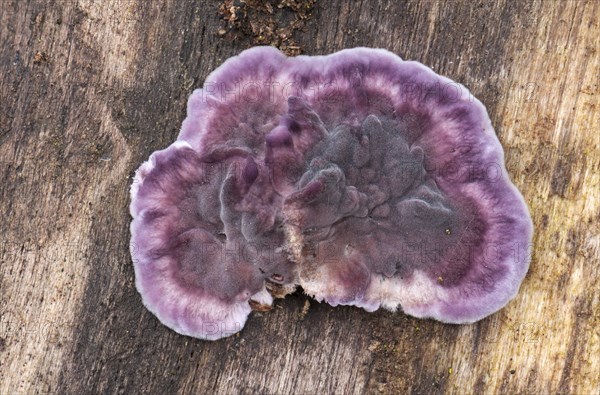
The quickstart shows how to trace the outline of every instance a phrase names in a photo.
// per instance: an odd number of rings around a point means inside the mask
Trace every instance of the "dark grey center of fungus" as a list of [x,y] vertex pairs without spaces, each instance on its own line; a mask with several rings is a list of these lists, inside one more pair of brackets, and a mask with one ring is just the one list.
[[[455,263],[439,266],[440,260],[461,237],[464,224],[426,169],[424,152],[418,145],[408,143],[402,120],[370,115],[357,125],[341,124],[327,131],[316,113],[304,103],[291,100],[289,113],[278,126],[265,135],[264,160],[249,150],[233,146],[216,147],[193,160],[183,155],[178,161],[189,160],[192,167],[212,169],[188,186],[189,197],[180,202],[180,235],[176,238],[182,281],[203,289],[212,288],[224,301],[258,292],[266,281],[278,283],[297,284],[298,276],[302,277],[323,267],[334,273],[349,291],[348,298],[355,298],[367,288],[371,274],[409,276],[415,268],[426,269],[437,265],[435,277],[456,271],[449,266],[460,266],[469,260],[466,254],[454,254]],[[191,215],[185,204],[196,200],[197,215]]]
[[314,265],[344,265],[353,257],[378,273],[388,276],[437,263],[439,257],[449,244],[449,229],[457,225],[455,212],[424,166],[425,154],[419,146],[409,144],[398,131],[400,126],[397,121],[370,115],[364,119],[360,128],[341,124],[332,131],[305,156],[306,169],[296,184],[296,191],[285,199],[283,211],[286,224],[293,226],[302,234],[303,259],[310,255]]

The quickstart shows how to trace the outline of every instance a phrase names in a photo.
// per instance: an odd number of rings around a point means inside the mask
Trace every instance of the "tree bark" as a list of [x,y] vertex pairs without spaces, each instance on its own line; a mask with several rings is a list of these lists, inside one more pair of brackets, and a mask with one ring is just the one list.
[[[595,1],[471,2],[326,1],[311,6],[311,1],[271,1],[271,10],[239,2],[165,0],[150,2],[123,0],[91,1],[3,0],[0,4],[0,229],[0,394],[91,393],[273,394],[454,393],[559,393],[588,394],[600,392],[600,210],[599,3]],[[154,151],[168,146],[176,137],[185,114],[187,96],[224,60],[257,43],[275,44],[289,53],[326,54],[353,46],[385,47],[406,59],[417,60],[468,87],[486,106],[505,151],[508,170],[530,207],[535,227],[533,263],[517,297],[501,311],[473,325],[449,325],[384,311],[369,313],[354,307],[332,307],[297,294],[278,301],[270,313],[253,313],[241,333],[212,343],[178,335],[164,326],[144,308],[135,287],[129,244],[128,190],[134,170]]]

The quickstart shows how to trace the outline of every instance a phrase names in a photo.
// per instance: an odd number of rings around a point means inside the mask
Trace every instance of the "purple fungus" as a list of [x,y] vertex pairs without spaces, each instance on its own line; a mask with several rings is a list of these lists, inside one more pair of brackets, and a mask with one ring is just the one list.
[[138,289],[146,307],[167,326],[182,334],[214,340],[240,331],[251,310],[267,311],[276,297],[292,292],[299,286],[316,300],[335,305],[353,305],[372,311],[382,307],[449,323],[471,323],[496,312],[515,296],[529,266],[532,223],[524,200],[505,170],[503,151],[484,107],[465,87],[439,75],[418,62],[404,61],[386,50],[361,48],[344,50],[327,56],[301,56],[289,59],[272,47],[256,47],[230,59],[206,78],[203,89],[195,90],[188,101],[188,113],[176,143],[154,154],[138,170],[131,188],[132,252]]

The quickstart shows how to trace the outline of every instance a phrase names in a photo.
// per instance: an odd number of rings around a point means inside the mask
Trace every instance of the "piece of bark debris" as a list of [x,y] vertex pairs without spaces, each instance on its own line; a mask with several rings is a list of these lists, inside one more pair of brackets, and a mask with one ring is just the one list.
[[249,300],[249,302],[250,306],[253,311],[264,312],[266,312],[272,310],[273,307],[270,305],[262,304],[259,302],[253,300]]
[[368,351],[373,352],[378,350],[381,343],[379,341],[375,341],[368,346]]
[[252,0],[224,0],[218,7],[218,12],[222,22],[217,32],[217,36],[224,37],[229,31],[231,40],[238,40],[245,37],[249,37],[253,45],[268,45],[277,47],[289,56],[295,56],[302,53],[302,47],[295,42],[293,38],[294,33],[305,28],[306,22],[312,15],[316,0],[268,0],[264,1]]

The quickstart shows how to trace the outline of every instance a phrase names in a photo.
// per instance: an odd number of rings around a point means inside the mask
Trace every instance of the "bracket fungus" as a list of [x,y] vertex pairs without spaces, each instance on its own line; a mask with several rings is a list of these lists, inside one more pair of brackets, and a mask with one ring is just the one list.
[[189,99],[186,118],[176,141],[168,148],[156,152],[137,170],[131,190],[131,246],[137,286],[146,307],[163,323],[181,334],[214,340],[240,331],[251,310],[268,310],[275,297],[293,292],[298,286],[315,299],[334,305],[355,305],[371,312],[381,307],[448,323],[472,323],[498,310],[515,296],[529,266],[532,225],[526,204],[506,172],[502,150],[484,106],[461,85],[439,75],[418,62],[405,61],[385,50],[364,48],[347,49],[327,56],[287,57],[272,47],[255,47],[229,59],[206,79],[203,89],[195,90]]

